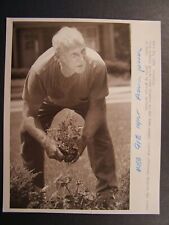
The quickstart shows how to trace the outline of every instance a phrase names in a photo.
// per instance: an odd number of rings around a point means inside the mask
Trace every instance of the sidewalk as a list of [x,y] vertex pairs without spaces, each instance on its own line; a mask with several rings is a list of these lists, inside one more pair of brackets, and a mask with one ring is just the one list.
[[123,86],[125,87],[121,86],[123,87],[110,87],[109,90],[109,94],[106,98],[106,102],[109,104],[110,103],[115,103],[130,102],[131,96],[131,87],[129,86]]
[[[130,87],[126,86],[128,87],[124,86],[126,87],[113,87],[109,88],[109,94],[106,98],[106,102],[107,104],[120,103],[130,102],[131,100],[130,101],[131,96],[131,92]],[[18,99],[16,101],[16,99],[11,101],[11,112],[20,112],[22,110],[22,106],[23,104],[22,100]]]

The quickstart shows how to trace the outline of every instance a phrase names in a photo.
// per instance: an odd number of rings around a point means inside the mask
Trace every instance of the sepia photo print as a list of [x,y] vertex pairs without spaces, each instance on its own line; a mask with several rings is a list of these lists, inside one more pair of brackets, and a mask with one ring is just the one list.
[[[140,195],[133,190],[130,182],[137,184],[134,180],[133,169],[139,174],[143,171],[142,166],[142,141],[143,135],[136,133],[134,124],[136,120],[136,128],[140,130],[143,123],[139,109],[134,101],[141,101],[142,95],[141,78],[135,81],[137,74],[132,66],[133,60],[133,49],[135,44],[131,27],[132,21],[71,20],[67,19],[44,20],[38,19],[15,19],[8,25],[9,31],[7,36],[8,52],[8,67],[6,64],[6,98],[8,102],[6,106],[10,112],[5,116],[9,116],[5,129],[10,132],[5,142],[6,146],[5,160],[8,171],[4,183],[7,187],[4,196],[4,207],[7,211],[30,212],[56,212],[101,213],[128,212],[133,211],[133,197]],[[147,69],[141,62],[142,47],[137,54],[137,69],[144,74]],[[140,154],[133,157],[132,152]]]

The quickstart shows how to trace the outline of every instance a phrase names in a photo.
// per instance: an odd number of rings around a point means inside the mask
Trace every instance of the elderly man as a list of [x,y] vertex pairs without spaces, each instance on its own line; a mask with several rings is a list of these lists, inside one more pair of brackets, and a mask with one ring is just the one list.
[[104,201],[109,201],[115,190],[117,188],[115,170],[115,164],[113,147],[107,126],[106,117],[106,109],[105,98],[108,94],[107,79],[107,73],[105,64],[99,55],[93,50],[86,47],[82,34],[76,28],[62,27],[54,36],[52,40],[52,47],[40,56],[32,66],[27,76],[24,87],[23,94],[24,105],[23,112],[23,124],[21,133],[22,153],[24,164],[28,169],[32,169],[36,172],[40,172],[35,181],[36,185],[40,187],[44,186],[43,170],[44,148],[49,158],[61,161],[65,158],[56,146],[54,142],[48,138],[45,131],[49,128],[54,117],[58,112],[65,108],[71,109],[83,116],[85,123],[81,140],[81,154],[87,145],[88,153],[92,169],[97,179],[97,183],[96,190],[98,198]]

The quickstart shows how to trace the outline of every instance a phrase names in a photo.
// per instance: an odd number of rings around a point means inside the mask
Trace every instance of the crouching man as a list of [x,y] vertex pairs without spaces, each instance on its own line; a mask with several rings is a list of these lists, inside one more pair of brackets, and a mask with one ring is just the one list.
[[105,98],[108,94],[106,66],[100,56],[93,50],[86,47],[82,34],[76,28],[62,27],[54,36],[52,40],[52,47],[40,56],[32,66],[27,76],[24,87],[23,94],[24,105],[23,110],[23,124],[21,133],[22,153],[24,164],[29,170],[34,170],[34,172],[40,172],[35,181],[36,185],[40,187],[44,186],[43,168],[44,154],[43,148],[45,150],[49,158],[61,161],[65,158],[56,146],[54,142],[48,138],[45,131],[49,128],[54,117],[58,112],[65,108],[71,109],[78,113],[85,119],[85,123],[81,140],[81,155],[86,146],[87,146],[91,167],[97,179],[97,183],[96,190],[98,199],[108,202],[112,196],[117,186],[116,182],[114,152],[110,135],[107,127],[106,116],[106,109]]

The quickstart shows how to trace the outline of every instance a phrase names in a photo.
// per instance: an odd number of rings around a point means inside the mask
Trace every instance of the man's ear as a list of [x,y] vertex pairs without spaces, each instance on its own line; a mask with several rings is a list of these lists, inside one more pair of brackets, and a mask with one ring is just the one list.
[[59,57],[59,52],[57,51],[56,50],[54,56],[58,61]]
[[54,57],[57,59],[59,59],[60,55],[60,48],[58,46],[57,48],[53,47],[55,50]]

